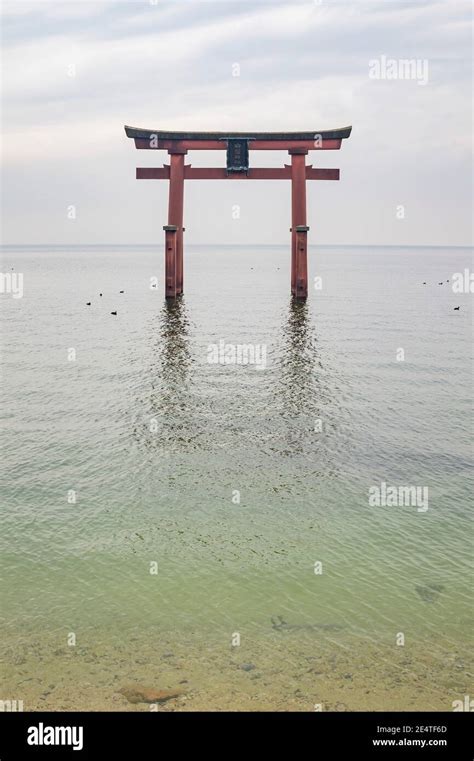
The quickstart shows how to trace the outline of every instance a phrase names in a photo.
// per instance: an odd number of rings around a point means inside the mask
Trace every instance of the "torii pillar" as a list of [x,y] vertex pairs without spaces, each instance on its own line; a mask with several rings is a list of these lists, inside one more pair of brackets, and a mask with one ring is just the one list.
[[291,157],[291,183],[292,205],[292,225],[291,229],[292,237],[291,272],[291,291],[294,297],[306,300],[308,292],[307,269],[307,233],[309,229],[307,225],[306,208],[306,156],[309,150],[302,148],[292,148],[288,150]]
[[168,150],[170,158],[168,224],[165,228],[165,243],[167,252],[173,236],[169,234],[173,232],[170,228],[175,227],[175,242],[172,244],[175,250],[175,261],[172,265],[171,255],[165,257],[166,271],[165,275],[166,285],[166,297],[172,298],[183,293],[183,283],[184,279],[183,266],[183,221],[184,199],[184,157],[188,150],[177,147]]

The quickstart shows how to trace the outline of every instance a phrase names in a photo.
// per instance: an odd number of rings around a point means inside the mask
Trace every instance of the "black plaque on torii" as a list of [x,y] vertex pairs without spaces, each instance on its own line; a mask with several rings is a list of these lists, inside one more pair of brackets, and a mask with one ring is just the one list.
[[249,148],[248,144],[250,140],[255,138],[229,137],[225,139],[227,143],[226,162],[226,168],[227,174],[234,173],[248,173],[249,167]]

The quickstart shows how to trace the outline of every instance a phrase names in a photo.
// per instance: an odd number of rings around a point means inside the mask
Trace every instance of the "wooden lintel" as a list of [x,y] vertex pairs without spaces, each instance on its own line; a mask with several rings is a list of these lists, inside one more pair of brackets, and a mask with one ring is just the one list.
[[[160,139],[134,138],[135,145],[137,149],[149,150],[165,150],[185,153],[189,150],[227,150],[227,141],[223,140],[176,140]],[[341,148],[342,139],[305,140],[249,140],[248,147],[250,151],[259,150],[282,150],[286,151],[292,149],[319,150],[337,150]]]
[[[215,168],[193,167],[190,165],[185,165],[184,170],[184,179],[192,180],[225,179],[235,180],[240,179],[259,179],[264,180],[291,179],[291,167],[286,165],[282,168],[257,168],[249,169],[248,173],[233,173],[227,174],[226,168]],[[339,169],[323,168],[314,168],[310,165],[306,165],[306,180],[339,180]],[[160,168],[137,167],[136,172],[136,179],[170,179],[170,168],[168,164]]]

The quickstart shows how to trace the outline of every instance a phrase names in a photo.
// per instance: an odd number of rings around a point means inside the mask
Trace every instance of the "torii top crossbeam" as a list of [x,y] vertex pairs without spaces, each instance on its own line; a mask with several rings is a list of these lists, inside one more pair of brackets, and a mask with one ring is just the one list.
[[[152,130],[125,126],[126,136],[135,139],[137,148],[149,148],[151,141],[157,139],[161,144],[156,147],[168,149],[168,141],[190,142],[194,144],[187,149],[201,149],[208,150],[225,148],[225,141],[236,138],[258,142],[248,147],[255,149],[287,150],[288,143],[297,142],[298,146],[310,149],[315,149],[315,141],[322,141],[326,143],[326,148],[337,149],[341,147],[341,140],[350,137],[352,126],[332,130],[320,131],[294,132],[217,132],[172,131]],[[338,141],[338,144],[327,145],[327,141]],[[267,149],[266,143],[271,143]],[[141,144],[143,140],[147,144]],[[275,145],[275,142],[283,145]]]
[[[294,297],[307,298],[307,239],[306,208],[306,180],[339,180],[339,169],[314,168],[305,164],[305,155],[311,150],[339,150],[343,139],[350,137],[352,127],[323,131],[289,132],[205,132],[152,130],[125,126],[127,137],[134,139],[136,149],[165,150],[170,154],[170,164],[159,168],[136,168],[136,179],[168,179],[170,183],[168,223],[164,228],[166,233],[165,248],[165,292],[167,298],[174,298],[183,292],[183,219],[184,179],[289,179],[292,183],[292,252],[291,289]],[[249,152],[256,150],[287,150],[291,157],[291,164],[280,168],[250,168]],[[209,168],[194,167],[184,164],[184,157],[189,150],[226,150],[226,166]]]

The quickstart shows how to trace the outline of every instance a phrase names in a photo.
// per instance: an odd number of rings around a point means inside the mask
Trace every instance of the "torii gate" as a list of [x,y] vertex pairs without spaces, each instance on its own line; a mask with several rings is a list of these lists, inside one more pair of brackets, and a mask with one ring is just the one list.
[[[183,222],[184,180],[199,179],[290,179],[292,187],[292,219],[291,292],[297,299],[306,299],[308,290],[307,275],[307,234],[308,230],[306,214],[306,180],[339,180],[339,169],[314,168],[305,164],[305,156],[311,150],[339,150],[343,139],[350,137],[352,127],[320,132],[283,133],[241,132],[171,132],[143,129],[125,126],[126,135],[134,140],[136,149],[167,150],[170,155],[170,164],[159,168],[136,168],[136,179],[169,179],[169,191],[168,224],[164,226],[165,236],[165,297],[171,299],[183,293]],[[282,168],[249,168],[249,150],[287,150],[291,157],[291,165],[286,165]],[[195,168],[183,162],[188,150],[226,150],[226,168]]]

